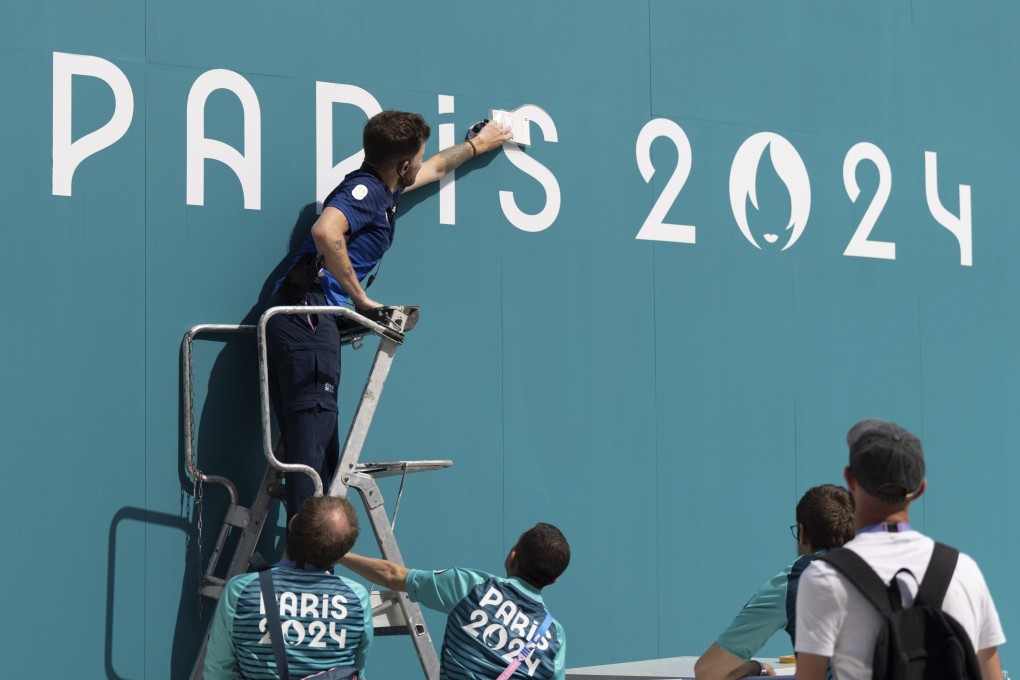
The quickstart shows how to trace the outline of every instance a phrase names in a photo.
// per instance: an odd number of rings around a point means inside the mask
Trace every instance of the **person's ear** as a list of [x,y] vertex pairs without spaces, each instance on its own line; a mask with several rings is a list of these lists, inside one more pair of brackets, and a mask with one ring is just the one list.
[[921,484],[918,490],[911,498],[911,502],[916,500],[925,492],[927,483],[925,478]]

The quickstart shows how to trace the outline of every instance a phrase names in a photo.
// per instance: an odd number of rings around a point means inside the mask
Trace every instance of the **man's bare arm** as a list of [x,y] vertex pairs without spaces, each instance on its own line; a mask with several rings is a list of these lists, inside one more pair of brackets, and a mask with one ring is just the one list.
[[407,592],[405,581],[409,570],[405,567],[384,559],[369,558],[353,553],[348,553],[337,562],[369,581],[393,591]]
[[825,680],[830,658],[803,652],[798,652],[796,674],[797,680]]
[[759,666],[759,662],[741,659],[728,652],[717,643],[713,643],[697,661],[695,665],[695,676],[697,680],[738,680],[745,677],[759,674],[762,668],[766,669],[767,675],[776,675],[769,664]]
[[1001,662],[998,653],[997,647],[991,647],[977,651],[978,660],[981,670],[983,680],[1001,680],[1003,676],[1001,666]]
[[420,169],[413,185],[404,190],[409,191],[439,179],[465,162],[476,155],[485,153],[499,147],[505,141],[509,140],[512,132],[510,127],[501,125],[495,122],[490,122],[484,126],[479,134],[471,140],[460,143],[442,150],[425,161]]
[[382,306],[368,297],[358,280],[347,251],[346,236],[350,229],[348,221],[341,211],[333,207],[326,207],[312,228],[311,232],[319,252],[323,257],[326,268],[334,277],[359,311]]

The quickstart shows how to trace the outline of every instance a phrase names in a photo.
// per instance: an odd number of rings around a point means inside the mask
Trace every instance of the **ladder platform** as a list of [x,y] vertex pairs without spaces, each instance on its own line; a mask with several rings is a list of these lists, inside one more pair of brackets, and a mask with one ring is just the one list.
[[356,464],[355,472],[378,478],[449,468],[454,464],[451,460],[421,460],[415,461],[367,462]]

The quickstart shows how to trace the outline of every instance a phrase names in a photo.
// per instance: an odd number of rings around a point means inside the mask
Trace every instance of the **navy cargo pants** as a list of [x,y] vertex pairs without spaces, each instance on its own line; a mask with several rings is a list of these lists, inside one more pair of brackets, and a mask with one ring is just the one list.
[[[340,374],[340,344],[339,333],[333,315],[279,314],[268,321],[266,332],[270,396],[285,445],[287,463],[308,465],[317,471],[326,493],[338,465],[339,451],[337,393]],[[314,494],[314,484],[308,475],[301,473],[286,473],[286,496],[288,521],[299,511],[303,502]],[[317,283],[300,304],[323,307],[327,302]],[[288,305],[277,295],[269,300],[267,307]]]

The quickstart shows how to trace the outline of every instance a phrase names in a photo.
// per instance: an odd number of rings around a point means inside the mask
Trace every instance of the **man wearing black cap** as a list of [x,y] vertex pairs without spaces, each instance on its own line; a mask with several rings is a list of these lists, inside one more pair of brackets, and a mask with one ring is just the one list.
[[[924,456],[919,438],[894,423],[872,419],[859,422],[848,432],[849,464],[843,474],[855,501],[855,538],[844,546],[864,559],[886,585],[896,578],[904,607],[912,603],[932,557],[935,542],[909,526],[909,505],[926,490]],[[797,677],[801,680],[823,680],[830,658],[834,675],[841,680],[871,680],[874,645],[883,621],[882,616],[834,566],[817,559],[802,574],[797,601]],[[961,552],[941,608],[962,625],[977,655],[984,680],[1001,680],[1002,674],[997,647],[1005,641],[998,615],[980,570],[974,560]]]

